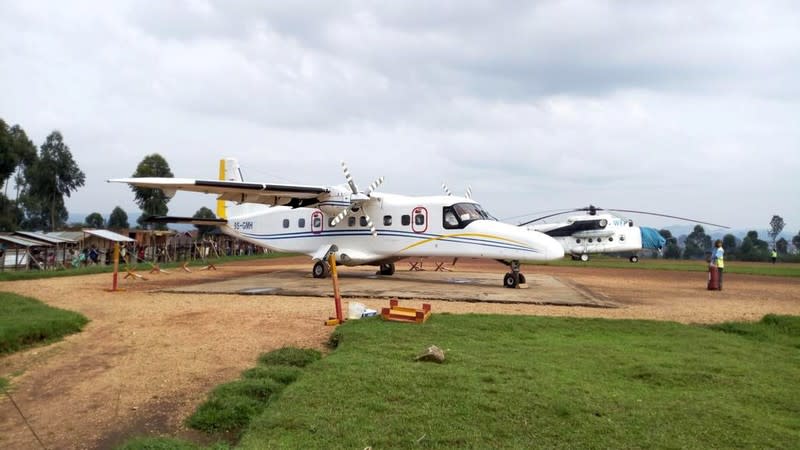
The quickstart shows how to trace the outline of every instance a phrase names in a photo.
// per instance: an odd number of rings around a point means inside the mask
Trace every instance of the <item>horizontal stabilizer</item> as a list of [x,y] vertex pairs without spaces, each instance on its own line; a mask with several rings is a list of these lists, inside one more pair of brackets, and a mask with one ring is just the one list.
[[180,217],[172,216],[151,216],[143,220],[146,222],[153,223],[181,223],[197,225],[217,226],[226,225],[227,221],[226,219],[206,218]]

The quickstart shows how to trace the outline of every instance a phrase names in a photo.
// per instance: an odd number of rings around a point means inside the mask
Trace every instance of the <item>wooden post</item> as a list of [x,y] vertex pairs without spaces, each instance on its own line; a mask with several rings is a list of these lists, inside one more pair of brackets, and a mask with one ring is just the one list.
[[119,242],[115,242],[114,244],[112,260],[113,260],[113,278],[112,287],[111,291],[113,292],[118,290],[118,272],[119,266],[120,246]]
[[332,251],[328,256],[328,260],[331,268],[331,274],[333,282],[334,294],[335,307],[336,319],[339,324],[343,323],[343,318],[341,304],[341,299],[339,290],[338,277],[336,267],[335,255]]

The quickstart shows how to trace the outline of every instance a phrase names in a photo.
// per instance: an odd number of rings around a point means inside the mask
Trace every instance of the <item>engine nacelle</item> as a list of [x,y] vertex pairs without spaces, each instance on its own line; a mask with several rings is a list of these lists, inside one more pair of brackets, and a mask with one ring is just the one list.
[[348,186],[344,185],[345,186],[335,186],[331,188],[329,193],[321,197],[318,207],[326,216],[335,216],[340,213],[343,209],[348,208],[351,204],[352,193]]

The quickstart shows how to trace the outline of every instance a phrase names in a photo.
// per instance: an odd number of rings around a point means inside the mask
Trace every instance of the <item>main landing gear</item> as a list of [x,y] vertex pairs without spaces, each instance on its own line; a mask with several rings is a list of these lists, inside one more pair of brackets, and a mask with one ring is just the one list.
[[325,278],[329,276],[331,271],[330,265],[326,262],[320,260],[315,263],[312,269],[312,274],[314,278]]
[[511,268],[511,272],[506,273],[503,280],[503,283],[506,288],[518,288],[520,284],[526,284],[526,279],[524,274],[520,273],[520,265],[519,261],[516,260],[508,262],[503,261]]
[[630,255],[629,261],[632,263],[636,263],[640,260],[639,259],[637,255],[632,255],[631,257]]

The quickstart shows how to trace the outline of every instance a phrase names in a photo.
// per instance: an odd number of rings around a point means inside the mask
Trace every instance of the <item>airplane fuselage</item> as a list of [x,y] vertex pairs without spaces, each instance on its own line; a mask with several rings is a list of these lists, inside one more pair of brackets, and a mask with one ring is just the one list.
[[[415,197],[375,193],[372,200],[363,204],[361,209],[355,210],[334,226],[330,224],[334,216],[327,208],[296,208],[249,205],[245,208],[231,206],[228,210],[228,225],[223,231],[239,238],[277,251],[303,253],[316,258],[323,256],[329,246],[334,245],[337,263],[347,265],[380,264],[406,257],[472,257],[505,260],[540,261],[561,258],[565,252],[556,240],[542,233],[496,221],[486,214],[478,204],[470,199],[448,196]],[[366,217],[372,218],[378,235],[372,236]]]

